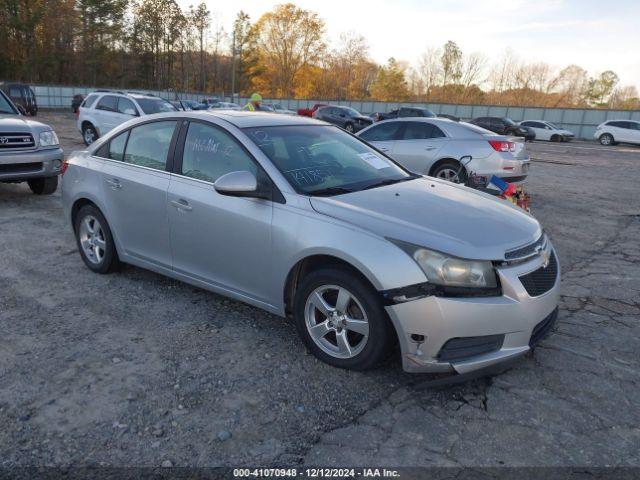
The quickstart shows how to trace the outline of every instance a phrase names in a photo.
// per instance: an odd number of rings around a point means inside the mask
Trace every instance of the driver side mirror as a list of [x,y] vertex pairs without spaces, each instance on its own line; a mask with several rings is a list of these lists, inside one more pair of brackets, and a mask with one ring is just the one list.
[[221,176],[214,182],[214,188],[219,194],[223,195],[241,197],[256,198],[271,199],[271,192],[264,188],[260,188],[255,175],[248,171],[234,171]]

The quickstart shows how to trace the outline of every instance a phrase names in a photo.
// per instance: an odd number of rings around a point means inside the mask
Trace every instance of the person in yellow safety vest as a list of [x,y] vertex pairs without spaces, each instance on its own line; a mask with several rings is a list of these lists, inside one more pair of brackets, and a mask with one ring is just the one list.
[[261,95],[257,93],[253,93],[250,98],[250,100],[243,108],[243,110],[254,111],[259,110],[260,108],[260,104],[262,101],[262,99]]

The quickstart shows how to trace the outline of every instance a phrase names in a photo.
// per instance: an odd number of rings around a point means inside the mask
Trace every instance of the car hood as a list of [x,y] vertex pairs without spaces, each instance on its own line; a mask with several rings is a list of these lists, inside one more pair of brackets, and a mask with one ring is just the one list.
[[372,119],[366,116],[353,116],[355,117],[351,117],[352,119],[364,122],[365,123],[372,123],[373,121]]
[[524,211],[505,201],[469,188],[422,176],[418,179],[333,197],[310,197],[311,205],[317,212],[349,223],[383,237],[400,240],[462,258],[482,260],[504,260],[504,251],[523,246],[536,240],[542,233],[539,222]]
[[45,124],[32,120],[20,115],[4,114],[0,114],[0,131],[5,132],[26,132],[24,131],[37,132],[51,130],[52,128]]

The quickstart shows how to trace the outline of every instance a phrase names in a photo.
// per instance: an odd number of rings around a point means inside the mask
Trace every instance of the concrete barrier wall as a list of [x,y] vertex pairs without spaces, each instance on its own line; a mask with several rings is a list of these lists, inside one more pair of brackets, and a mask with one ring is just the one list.
[[[274,99],[264,98],[265,102],[279,103],[282,107],[294,110],[311,107],[316,103],[327,103],[349,106],[365,114],[376,112],[387,112],[402,106],[416,106],[429,108],[437,114],[451,114],[466,120],[482,116],[507,116],[515,121],[530,120],[543,120],[552,122],[575,133],[577,138],[592,139],[596,126],[607,120],[616,119],[630,119],[640,121],[640,110],[612,110],[578,109],[475,105],[382,102],[362,101],[330,101],[318,99],[301,100],[295,99]],[[72,97],[76,94],[86,95],[97,89],[89,87],[37,85],[33,87],[40,108],[70,108]],[[144,90],[136,90],[138,92],[151,93],[167,99],[201,100],[204,96],[211,97],[215,95],[192,92],[175,92]],[[232,100],[242,105],[249,100],[245,97],[236,97]],[[231,97],[225,96],[223,101],[232,101]]]

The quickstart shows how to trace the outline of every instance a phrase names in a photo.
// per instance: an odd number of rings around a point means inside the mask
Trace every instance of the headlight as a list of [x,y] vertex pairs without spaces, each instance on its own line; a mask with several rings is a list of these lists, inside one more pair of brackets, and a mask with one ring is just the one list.
[[59,145],[59,141],[56,133],[52,130],[49,131],[41,132],[39,138],[39,143],[41,147],[46,147],[55,146]]
[[423,248],[403,242],[392,241],[411,256],[425,273],[429,283],[450,287],[481,288],[497,288],[496,274],[492,262],[461,259],[438,252]]

